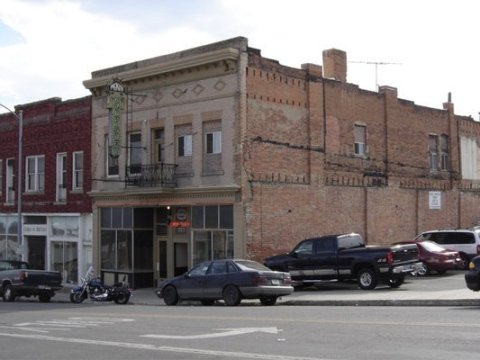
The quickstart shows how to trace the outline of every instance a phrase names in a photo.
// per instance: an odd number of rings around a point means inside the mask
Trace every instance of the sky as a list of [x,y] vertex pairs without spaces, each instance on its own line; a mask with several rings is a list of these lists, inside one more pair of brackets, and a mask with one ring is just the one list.
[[[91,78],[91,73],[102,69],[171,53],[239,36],[248,38],[249,46],[261,50],[263,56],[277,60],[284,65],[297,68],[306,63],[322,64],[322,50],[334,48],[347,52],[347,82],[358,85],[362,89],[376,91],[377,87],[385,85],[397,88],[399,98],[412,101],[418,105],[441,109],[450,92],[456,114],[479,120],[480,106],[479,90],[480,76],[480,59],[478,7],[476,0],[242,0],[0,0],[0,103],[12,110],[18,105],[56,97],[66,100],[90,95],[81,82]],[[0,113],[7,111],[0,106]]]

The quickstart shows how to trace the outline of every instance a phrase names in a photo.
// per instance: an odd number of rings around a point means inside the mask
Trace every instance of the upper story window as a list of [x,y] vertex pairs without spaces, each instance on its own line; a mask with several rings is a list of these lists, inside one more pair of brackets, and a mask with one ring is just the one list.
[[0,194],[2,194],[2,190],[3,178],[3,162],[4,161],[0,160]]
[[38,192],[44,190],[45,170],[45,158],[42,154],[37,156],[30,156],[26,158],[26,192]]
[[428,151],[429,169],[432,170],[437,170],[438,168],[438,139],[437,135],[430,134],[428,138]]
[[440,138],[440,169],[443,170],[449,170],[449,140],[447,135],[441,135]]
[[67,195],[66,186],[67,168],[66,164],[67,160],[67,153],[58,153],[57,156],[57,173],[56,177],[57,181],[56,188],[56,201],[61,202],[66,202],[66,193]]
[[355,124],[354,127],[354,151],[355,155],[359,155],[363,156],[366,155],[366,126],[362,125]]
[[13,159],[7,159],[6,164],[6,177],[5,181],[6,187],[6,200],[5,198],[6,203],[10,204],[14,202],[15,198],[15,189],[14,185],[15,181],[14,166],[15,160]]
[[164,148],[165,142],[164,129],[154,129],[153,132],[153,158],[155,163],[161,163],[165,162]]
[[141,173],[142,157],[142,151],[143,149],[141,139],[141,133],[129,133],[129,156],[128,160],[129,164],[129,169],[130,173]]
[[192,135],[184,135],[178,137],[178,155],[179,157],[183,157],[192,156]]
[[222,135],[221,131],[215,131],[206,134],[206,153],[209,154],[217,154],[221,153],[222,148],[221,145],[221,135]]
[[74,152],[73,155],[73,189],[75,190],[82,189],[83,187],[83,159],[84,159],[82,150],[78,152]]

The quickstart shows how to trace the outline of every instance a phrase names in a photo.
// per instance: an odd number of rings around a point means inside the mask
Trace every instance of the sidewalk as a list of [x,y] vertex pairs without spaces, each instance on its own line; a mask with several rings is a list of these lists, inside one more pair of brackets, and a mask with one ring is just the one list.
[[[353,283],[325,283],[302,290],[297,290],[291,295],[279,298],[277,304],[282,305],[359,306],[480,306],[480,293],[473,292],[466,287],[463,272],[440,276],[431,276],[420,278],[407,278],[404,284],[399,289],[392,289],[388,287],[378,287],[374,290],[369,291],[361,290]],[[157,297],[153,288],[134,289],[129,304],[140,305],[164,306],[163,300]],[[51,302],[69,302],[69,296],[68,289],[64,289],[53,298]],[[241,304],[252,303],[259,304],[258,300],[243,300]],[[197,304],[197,302],[184,302],[184,304]]]

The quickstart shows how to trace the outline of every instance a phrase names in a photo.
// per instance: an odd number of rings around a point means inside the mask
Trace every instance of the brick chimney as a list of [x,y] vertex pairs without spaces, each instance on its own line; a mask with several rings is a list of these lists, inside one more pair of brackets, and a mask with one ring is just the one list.
[[346,52],[336,49],[329,49],[323,51],[323,61],[324,77],[334,79],[339,81],[346,82],[347,68],[347,59]]

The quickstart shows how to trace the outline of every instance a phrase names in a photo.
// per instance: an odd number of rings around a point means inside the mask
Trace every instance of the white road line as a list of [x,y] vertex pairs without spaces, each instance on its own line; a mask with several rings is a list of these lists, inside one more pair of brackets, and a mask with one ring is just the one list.
[[113,347],[143,350],[148,350],[162,352],[169,352],[210,356],[219,356],[233,358],[272,360],[330,360],[325,358],[320,358],[302,357],[268,354],[220,351],[199,349],[164,346],[160,346],[149,344],[131,343],[85,339],[73,338],[57,337],[44,335],[24,334],[18,334],[0,333],[0,336],[35,340],[51,341],[69,343],[109,346]]

